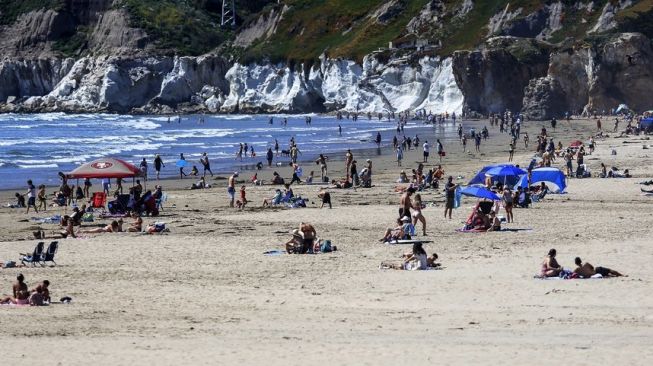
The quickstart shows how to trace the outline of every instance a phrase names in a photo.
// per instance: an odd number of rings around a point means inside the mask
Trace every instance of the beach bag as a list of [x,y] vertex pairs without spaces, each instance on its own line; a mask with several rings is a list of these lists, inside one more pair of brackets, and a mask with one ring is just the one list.
[[331,240],[325,240],[321,243],[320,248],[320,252],[325,253],[332,252]]

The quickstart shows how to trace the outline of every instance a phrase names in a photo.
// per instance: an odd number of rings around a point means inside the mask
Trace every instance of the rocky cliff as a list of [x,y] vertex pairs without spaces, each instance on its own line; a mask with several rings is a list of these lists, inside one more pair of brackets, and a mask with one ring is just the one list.
[[322,112],[340,110],[371,112],[416,110],[473,112],[483,114],[505,110],[522,111],[531,118],[544,119],[570,112],[609,110],[624,102],[636,110],[653,109],[645,88],[653,82],[651,52],[653,1],[535,1],[411,0],[373,1],[363,4],[344,0],[318,1],[237,1],[239,28],[234,30],[218,27],[219,1],[211,0],[0,0],[0,111],[38,112],[42,111],[144,113],[166,113],[176,111],[205,111],[215,113]]

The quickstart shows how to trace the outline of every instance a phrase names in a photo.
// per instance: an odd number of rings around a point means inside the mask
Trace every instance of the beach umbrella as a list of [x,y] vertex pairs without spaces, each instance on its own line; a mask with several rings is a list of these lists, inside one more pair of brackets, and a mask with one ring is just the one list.
[[111,158],[101,158],[81,165],[81,166],[66,174],[67,178],[77,179],[84,178],[124,178],[141,176],[142,172],[134,165],[119,159]]
[[581,146],[582,144],[583,146],[583,142],[579,140],[574,140],[576,141],[571,142],[569,146],[572,147],[576,148]]
[[514,185],[521,175],[526,174],[527,172],[513,165],[505,165],[507,166],[496,167],[488,170],[484,173],[492,177],[493,182],[503,182],[504,185],[508,185],[510,186]]
[[498,195],[484,187],[480,186],[467,186],[461,189],[461,194],[463,195],[480,198],[492,200],[497,201],[501,199]]
[[[533,169],[531,173],[531,180],[530,185],[532,186],[542,182],[548,183],[557,186],[557,192],[563,192],[566,188],[566,177],[564,173],[559,169],[551,167],[542,167]],[[516,186],[524,188],[527,188],[529,183],[528,180],[528,175],[523,175],[517,183]]]
[[495,164],[486,166],[481,169],[468,183],[468,185],[481,184],[485,183],[485,175],[487,171],[493,168],[507,166],[511,166],[511,164],[504,163],[506,164]]

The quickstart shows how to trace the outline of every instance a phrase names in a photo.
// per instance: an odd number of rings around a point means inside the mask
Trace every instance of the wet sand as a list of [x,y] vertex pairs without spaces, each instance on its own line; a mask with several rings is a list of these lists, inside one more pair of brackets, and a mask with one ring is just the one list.
[[[650,295],[653,230],[650,225],[651,196],[643,195],[637,182],[653,177],[651,142],[639,136],[599,140],[596,152],[585,159],[595,173],[602,163],[630,169],[633,179],[571,179],[566,195],[550,195],[530,209],[515,209],[515,222],[504,227],[533,230],[475,234],[457,232],[476,201],[467,197],[450,221],[443,218],[444,195],[431,189],[422,193],[428,225],[427,252],[437,252],[444,269],[419,272],[379,270],[380,261],[398,261],[409,246],[390,246],[377,243],[385,228],[393,225],[400,196],[394,190],[399,171],[391,153],[374,157],[373,189],[331,190],[334,209],[318,209],[318,185],[293,186],[295,193],[312,200],[307,209],[260,208],[263,198],[272,196],[275,186],[247,186],[249,206],[243,211],[228,208],[225,180],[212,180],[214,189],[187,191],[192,179],[164,181],[169,197],[158,221],[164,221],[171,232],[163,235],[99,234],[61,241],[56,267],[0,269],[0,294],[9,294],[14,277],[21,271],[30,287],[43,279],[50,279],[53,299],[71,295],[73,304],[35,308],[0,307],[3,329],[0,339],[7,363],[131,364],[306,364],[483,364],[498,359],[512,364],[560,362],[580,364],[610,363],[636,365],[652,361],[653,299]],[[483,165],[507,161],[509,136],[493,128],[481,154],[464,153],[457,143],[445,144],[444,170],[464,183]],[[594,280],[544,281],[532,278],[549,248],[557,248],[560,264],[572,269],[574,256],[630,275],[626,278]],[[32,250],[30,214],[6,208],[0,208],[0,260],[17,260],[18,253]],[[280,248],[300,221],[313,222],[319,237],[332,240],[339,250],[330,254],[264,256],[263,251]],[[559,122],[554,141],[585,140],[594,130],[594,121]],[[514,163],[527,166],[541,122],[526,122],[525,127],[531,138],[531,149],[526,150],[520,141]],[[402,169],[416,168],[422,149],[406,152]],[[330,177],[344,176],[344,162],[330,161]],[[258,177],[269,181],[273,169],[290,179],[289,170],[273,168],[261,171]],[[13,201],[13,192],[0,192],[0,203]],[[304,164],[304,172],[319,171],[319,166]],[[248,180],[252,172],[243,170],[240,180]],[[42,225],[49,235],[57,226]],[[433,155],[427,167],[438,163]],[[356,156],[361,169],[364,160]]]

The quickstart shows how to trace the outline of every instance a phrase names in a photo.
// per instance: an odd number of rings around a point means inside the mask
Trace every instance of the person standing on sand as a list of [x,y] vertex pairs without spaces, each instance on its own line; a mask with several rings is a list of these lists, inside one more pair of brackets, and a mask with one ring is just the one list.
[[382,138],[380,132],[377,132],[376,140],[375,141],[378,147],[380,147],[381,142]]
[[455,192],[458,185],[453,183],[453,177],[449,175],[445,188],[446,199],[444,216],[446,220],[448,214],[449,219],[452,219],[452,211],[454,206],[455,196]]
[[27,182],[28,188],[26,195],[27,194],[28,201],[27,199],[27,211],[25,212],[29,213],[29,210],[30,206],[34,208],[35,212],[39,213],[38,212],[38,209],[36,205],[36,188],[33,183],[32,180],[28,180]]
[[[183,171],[184,167],[184,163],[181,163],[179,168],[180,174],[180,179],[183,179],[183,176],[187,176],[187,174]],[[181,161],[185,162],[185,158],[183,154],[184,153],[180,153],[180,163]]]
[[528,134],[526,131],[525,134],[523,138],[524,140],[524,144],[526,149],[528,148],[529,138]]
[[428,162],[429,152],[430,147],[427,140],[425,140],[425,142],[423,145],[423,158],[424,156],[423,162],[426,163]]
[[234,207],[235,195],[236,192],[235,187],[235,180],[238,176],[238,172],[234,172],[230,177],[228,180],[228,187],[227,191],[230,198],[230,203],[229,207],[233,208]]
[[513,159],[515,148],[514,142],[511,142],[509,146],[509,160],[507,161],[512,162],[513,160]]
[[320,165],[321,171],[321,180],[324,181],[324,177],[329,175],[328,174],[327,163],[328,157],[323,155],[321,153],[316,161],[316,164]]
[[268,163],[268,167],[271,167],[274,155],[272,148],[268,148],[268,150],[266,154],[267,161]]
[[404,217],[405,216],[410,218],[411,217],[411,213],[412,203],[411,198],[412,194],[414,194],[416,190],[412,187],[410,187],[403,193],[400,200],[399,217],[400,218]]
[[345,157],[346,168],[345,170],[346,178],[348,178],[350,177],[350,173],[351,165],[353,161],[353,155],[350,149],[348,149],[346,154]]
[[338,126],[339,136],[342,136],[342,128],[340,124]]
[[159,154],[157,154],[154,161],[155,169],[156,173],[156,177],[157,181],[159,180],[160,176],[160,172],[162,167],[166,167],[165,166],[162,159]]
[[442,157],[445,156],[445,152],[443,146],[443,145],[439,139],[438,138],[436,142],[437,144],[437,148],[440,164],[442,161]]
[[397,162],[398,166],[401,166],[401,162],[403,158],[403,152],[402,147],[400,144],[398,147],[397,145],[396,152]]
[[596,120],[596,123],[597,129],[599,132],[602,131],[602,127],[601,120],[600,118]]

